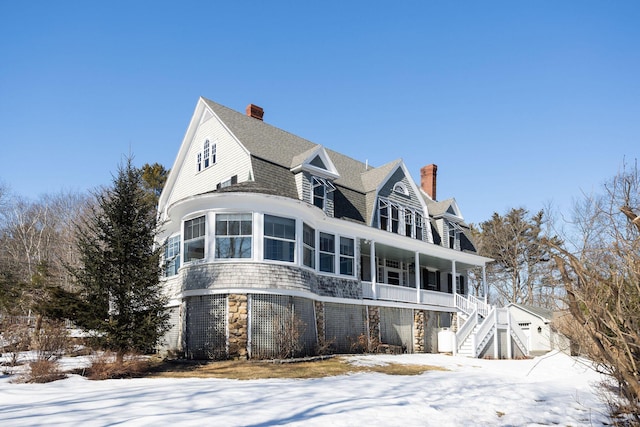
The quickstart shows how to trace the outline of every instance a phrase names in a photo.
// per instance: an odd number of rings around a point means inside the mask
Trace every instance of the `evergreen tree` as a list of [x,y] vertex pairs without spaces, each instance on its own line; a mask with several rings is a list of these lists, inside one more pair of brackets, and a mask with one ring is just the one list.
[[163,165],[156,163],[151,165],[147,163],[141,167],[141,174],[143,187],[147,190],[149,200],[156,206],[167,179],[169,171],[165,169]]
[[168,315],[165,309],[166,300],[161,291],[159,280],[161,272],[160,263],[161,248],[154,246],[154,239],[158,231],[155,206],[150,203],[142,181],[140,170],[132,166],[132,159],[128,158],[125,165],[119,167],[118,175],[113,179],[113,185],[95,196],[96,202],[91,209],[92,213],[78,228],[76,236],[80,255],[81,267],[76,272],[76,277],[81,287],[87,310],[79,315],[76,321],[87,329],[96,330],[99,343],[106,348],[116,351],[119,360],[132,351],[148,352],[155,347],[168,327]]
[[[546,237],[544,228],[545,217],[542,211],[532,215],[524,208],[513,208],[503,216],[495,212],[491,219],[480,224],[481,231],[476,233],[480,255],[492,258],[496,261],[488,265],[487,270],[488,281],[498,302],[502,304],[517,303],[555,308],[559,296],[558,291],[559,282],[555,276],[548,248],[542,241]],[[556,237],[549,237],[550,241],[559,242]]]

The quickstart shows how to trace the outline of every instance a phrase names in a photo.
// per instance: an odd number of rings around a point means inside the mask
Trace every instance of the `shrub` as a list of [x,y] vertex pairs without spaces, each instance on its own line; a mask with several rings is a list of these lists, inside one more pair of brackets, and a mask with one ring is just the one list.
[[29,363],[30,371],[25,380],[26,382],[37,383],[46,383],[66,378],[66,374],[60,370],[60,368],[57,362],[53,360],[47,360],[43,359],[34,361]]
[[130,378],[139,377],[149,371],[152,366],[151,362],[148,358],[144,358],[136,355],[126,358],[121,362],[118,361],[116,355],[112,353],[102,353],[93,357],[91,365],[86,371],[87,378],[94,380],[101,380],[121,378]]

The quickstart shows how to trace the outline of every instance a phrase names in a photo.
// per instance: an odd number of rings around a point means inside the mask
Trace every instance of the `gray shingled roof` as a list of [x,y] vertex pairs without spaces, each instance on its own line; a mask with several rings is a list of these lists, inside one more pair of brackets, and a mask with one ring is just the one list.
[[[309,153],[316,148],[317,144],[270,125],[262,121],[250,117],[207,99],[202,98],[205,103],[215,112],[229,129],[249,151],[251,155],[290,169],[294,163],[301,162],[302,155]],[[335,184],[361,192],[365,192],[361,174],[367,171],[366,164],[332,150],[326,149],[327,153],[338,171],[340,177],[334,181]]]
[[528,312],[545,320],[550,321],[553,316],[553,311],[545,308],[526,305],[522,304],[512,303],[512,305],[516,306]]

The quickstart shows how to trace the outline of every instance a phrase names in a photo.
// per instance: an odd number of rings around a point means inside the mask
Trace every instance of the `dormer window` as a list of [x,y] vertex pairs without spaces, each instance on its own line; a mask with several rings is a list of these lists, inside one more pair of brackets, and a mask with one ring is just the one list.
[[448,247],[451,249],[458,249],[459,247],[460,234],[462,231],[459,225],[454,222],[448,221]]
[[335,186],[329,181],[323,178],[312,176],[312,202],[315,206],[321,208],[319,209],[325,210],[327,203],[327,194],[335,190]]
[[378,225],[380,229],[403,235],[423,241],[423,231],[424,227],[422,214],[414,209],[404,206],[386,199],[380,198],[378,201]]

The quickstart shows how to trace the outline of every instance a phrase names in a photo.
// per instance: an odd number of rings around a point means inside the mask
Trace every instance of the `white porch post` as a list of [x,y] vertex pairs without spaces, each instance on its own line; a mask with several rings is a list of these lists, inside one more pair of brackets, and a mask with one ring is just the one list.
[[499,357],[499,338],[498,321],[497,308],[494,311],[494,359],[498,359]]
[[420,293],[420,273],[419,256],[419,252],[415,251],[415,270],[414,275],[415,273],[416,294],[416,301],[418,304],[421,302]]
[[510,314],[507,309],[506,311],[507,319],[507,339],[508,357],[509,359],[513,359],[513,353],[511,333],[511,318]]
[[452,289],[454,297],[454,301],[456,300],[457,290],[456,270],[456,261],[452,260],[452,285]]
[[377,299],[377,280],[376,276],[377,270],[377,265],[375,251],[375,241],[372,240],[371,242],[370,257],[371,255],[370,266],[370,270],[372,286],[373,298],[374,300]]
[[484,289],[484,300],[485,304],[488,304],[488,288],[486,276],[486,267],[484,264],[482,267],[482,277]]

